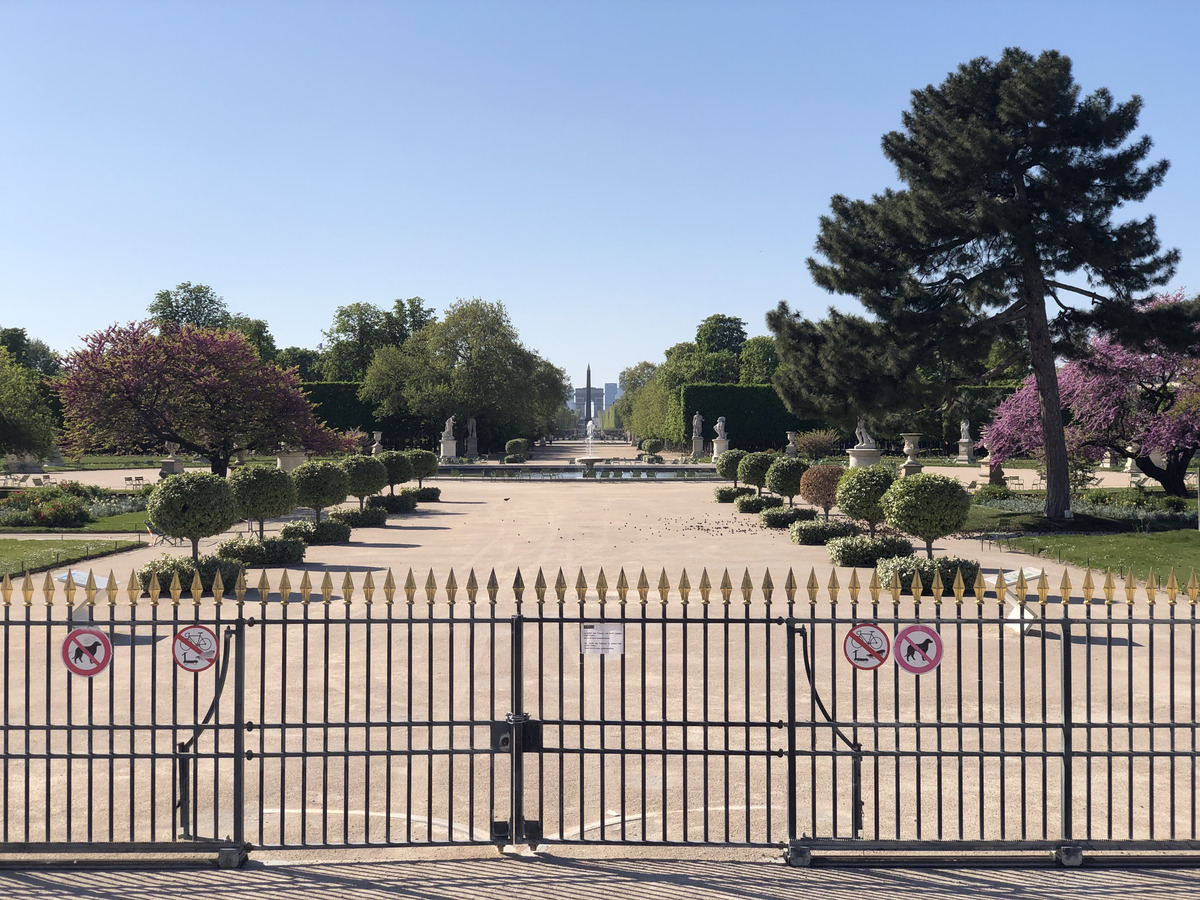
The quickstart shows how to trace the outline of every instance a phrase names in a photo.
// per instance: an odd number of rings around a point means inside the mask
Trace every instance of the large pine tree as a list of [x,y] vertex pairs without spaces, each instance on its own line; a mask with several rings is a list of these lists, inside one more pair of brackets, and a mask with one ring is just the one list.
[[[1158,329],[1135,311],[1134,299],[1171,278],[1179,253],[1161,250],[1152,217],[1114,224],[1113,214],[1124,204],[1141,200],[1164,179],[1167,161],[1146,163],[1152,144],[1147,136],[1128,141],[1136,127],[1142,99],[1116,103],[1104,88],[1082,98],[1068,58],[1051,51],[1037,57],[1010,47],[996,63],[982,57],[961,66],[940,85],[914,91],[911,108],[903,114],[903,129],[885,135],[881,144],[905,188],[887,190],[868,201],[833,196],[831,214],[821,218],[816,258],[808,261],[814,280],[828,291],[856,296],[907,359],[926,359],[925,371],[947,373],[946,383],[1000,376],[1005,365],[986,372],[981,360],[999,339],[1018,337],[1026,352],[1034,373],[1039,393],[1047,472],[1046,516],[1061,520],[1069,511],[1069,486],[1055,362],[1056,355],[1074,351],[1089,328],[1136,339]],[[789,313],[783,306],[770,317],[782,346]],[[890,354],[886,344],[875,349],[881,360]]]

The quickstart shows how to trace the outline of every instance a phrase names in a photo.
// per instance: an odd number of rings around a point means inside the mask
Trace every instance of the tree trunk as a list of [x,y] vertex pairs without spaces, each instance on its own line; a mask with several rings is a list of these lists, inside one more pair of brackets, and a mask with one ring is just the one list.
[[927,556],[929,559],[933,559],[933,540],[926,540],[926,546]]
[[1189,494],[1184,485],[1188,462],[1191,458],[1194,448],[1190,448],[1184,453],[1172,453],[1167,455],[1165,468],[1160,467],[1154,463],[1151,457],[1147,456],[1134,457],[1134,461],[1144,474],[1160,483],[1166,494],[1187,498]]
[[265,523],[265,519],[259,519],[259,533],[260,543],[264,540]]
[[199,538],[191,538],[192,550],[192,556],[194,563],[198,564],[198,546]]
[[210,467],[212,473],[223,478],[228,475],[229,457],[220,458],[220,457],[211,458]]
[[1025,319],[1029,344],[1031,363],[1039,396],[1039,410],[1042,429],[1046,484],[1045,515],[1049,520],[1059,522],[1065,519],[1070,508],[1070,485],[1060,397],[1052,343],[1045,309],[1044,282],[1040,271],[1035,268],[1025,272],[1024,287],[1026,306]]

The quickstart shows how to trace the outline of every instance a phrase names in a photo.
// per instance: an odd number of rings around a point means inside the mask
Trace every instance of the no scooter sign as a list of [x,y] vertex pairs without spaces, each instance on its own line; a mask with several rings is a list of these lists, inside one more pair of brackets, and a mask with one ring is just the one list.
[[888,658],[890,643],[887,634],[875,624],[863,623],[856,626],[849,631],[844,641],[844,653],[850,663],[860,670],[873,670],[882,665]]
[[218,651],[218,642],[215,633],[204,625],[191,625],[178,632],[175,636],[173,644],[173,653],[176,664],[187,672],[199,673],[209,668],[217,661]]

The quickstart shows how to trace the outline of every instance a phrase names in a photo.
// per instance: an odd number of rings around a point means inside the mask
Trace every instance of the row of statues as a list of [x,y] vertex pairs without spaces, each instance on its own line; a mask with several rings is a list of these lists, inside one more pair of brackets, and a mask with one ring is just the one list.
[[[694,415],[692,422],[692,435],[693,439],[703,439],[702,431],[704,420],[698,411]],[[715,428],[715,435],[717,440],[726,440],[726,420],[723,416],[718,418]]]
[[[865,417],[859,417],[855,432],[856,442],[854,449],[877,449],[877,443],[867,430]],[[704,420],[698,411],[693,415],[692,426],[692,436],[694,440],[703,438],[702,432]],[[971,441],[969,420],[965,418],[960,421],[960,440],[965,441]],[[725,417],[721,416],[718,420],[715,430],[717,439],[723,440],[727,438],[725,430]]]

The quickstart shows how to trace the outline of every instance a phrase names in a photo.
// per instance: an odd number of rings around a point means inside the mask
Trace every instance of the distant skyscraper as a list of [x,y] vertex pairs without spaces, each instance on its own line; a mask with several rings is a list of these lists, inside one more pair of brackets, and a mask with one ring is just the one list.
[[618,384],[614,383],[605,383],[604,388],[604,409],[611,408],[613,404],[620,395]]

